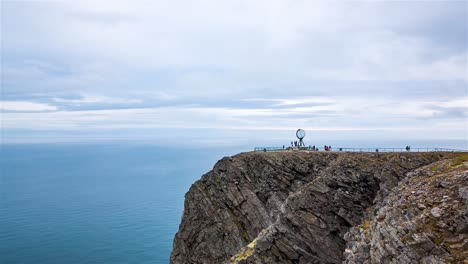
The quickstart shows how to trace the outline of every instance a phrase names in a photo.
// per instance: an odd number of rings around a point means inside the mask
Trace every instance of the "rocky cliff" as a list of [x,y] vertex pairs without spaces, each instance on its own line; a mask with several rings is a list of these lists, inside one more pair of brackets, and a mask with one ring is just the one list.
[[174,240],[170,263],[383,263],[467,263],[468,253],[468,155],[460,153],[356,153],[286,152],[250,152],[224,158],[217,163],[213,169],[192,185],[185,198],[185,208],[179,230]]

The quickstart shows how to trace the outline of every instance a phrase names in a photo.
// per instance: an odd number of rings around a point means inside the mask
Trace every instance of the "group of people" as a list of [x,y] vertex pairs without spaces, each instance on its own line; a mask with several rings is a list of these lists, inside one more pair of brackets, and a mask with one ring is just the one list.
[[[291,141],[291,147],[287,149],[292,149],[294,147],[300,147],[298,141]],[[319,148],[314,145],[315,146],[312,146],[308,145],[310,146],[306,148],[309,150],[315,151],[319,151]],[[325,151],[331,151],[333,147],[325,145],[324,148]],[[284,144],[283,146],[283,150],[286,149]]]
[[[300,145],[299,141],[291,141],[291,147],[286,148],[284,144],[283,146],[283,150],[292,150],[295,148],[293,147],[299,148],[300,146],[298,145]],[[309,145],[308,147],[304,147],[299,149],[303,149],[315,151],[319,151],[319,148],[314,145],[315,146],[311,146]],[[324,151],[332,151],[332,146],[329,146],[325,145],[324,147]],[[410,146],[406,146],[405,148],[407,152],[411,151],[411,147]],[[340,148],[337,150],[341,151],[344,149]],[[379,149],[375,149],[376,152],[379,152]]]
[[291,147],[298,147],[299,146],[299,142],[297,141],[291,141]]

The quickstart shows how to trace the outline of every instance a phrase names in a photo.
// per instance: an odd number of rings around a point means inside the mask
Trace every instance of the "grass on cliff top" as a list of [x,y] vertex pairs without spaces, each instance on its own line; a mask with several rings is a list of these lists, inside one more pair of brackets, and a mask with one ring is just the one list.
[[468,153],[466,153],[462,154],[456,155],[458,156],[454,158],[454,162],[452,164],[453,167],[458,166],[468,161]]
[[462,170],[468,165],[460,166],[468,162],[468,153],[452,153],[448,158],[447,160],[444,160],[440,162],[435,163],[430,169],[433,173],[445,173]]

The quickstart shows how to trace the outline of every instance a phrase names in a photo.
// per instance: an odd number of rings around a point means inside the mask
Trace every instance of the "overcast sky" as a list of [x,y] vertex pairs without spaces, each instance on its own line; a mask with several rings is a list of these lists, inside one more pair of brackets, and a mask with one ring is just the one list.
[[218,1],[5,1],[1,0],[1,116],[2,142],[79,141],[90,139],[148,139],[158,141],[212,142],[268,140],[275,143],[299,128],[305,129],[309,137],[322,138],[332,137],[351,140],[418,139],[456,139],[468,142],[467,1]]

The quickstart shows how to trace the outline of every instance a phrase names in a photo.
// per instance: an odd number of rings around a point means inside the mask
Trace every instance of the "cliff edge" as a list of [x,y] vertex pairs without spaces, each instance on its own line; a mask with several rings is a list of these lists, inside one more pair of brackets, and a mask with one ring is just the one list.
[[468,155],[461,153],[345,153],[284,151],[280,152],[250,152],[224,158],[217,163],[213,169],[192,185],[185,197],[185,206],[181,224],[174,240],[170,263],[392,263],[467,263],[468,253]]

